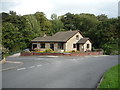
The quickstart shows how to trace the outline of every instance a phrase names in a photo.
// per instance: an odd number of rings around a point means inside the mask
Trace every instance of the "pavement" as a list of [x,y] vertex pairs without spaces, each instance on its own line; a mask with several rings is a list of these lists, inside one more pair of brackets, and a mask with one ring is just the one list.
[[[11,61],[6,59],[4,62],[4,59],[0,61],[0,65],[2,66],[0,69],[0,71],[3,71],[13,69],[18,67],[22,65],[23,63],[24,62],[16,61]],[[19,57],[20,55],[20,53],[15,54],[7,57]]]
[[22,65],[23,63],[22,62],[14,61],[6,61],[5,64],[3,60],[2,62],[1,65],[2,63],[2,68],[0,68],[0,71],[3,71],[13,69],[18,67]]
[[7,57],[19,57],[20,55],[20,53],[15,53],[17,54],[14,54],[10,56]]
[[109,56],[102,55],[100,56],[87,56],[83,57],[77,56],[78,57],[72,56],[68,57],[70,56],[51,57],[47,56],[47,57],[38,56],[14,57],[8,57],[7,60],[10,61],[16,62],[16,61],[24,63],[20,66],[16,68],[9,70],[3,71],[2,74],[2,82],[3,80],[2,87],[5,88],[96,88],[103,74],[109,69],[113,66],[118,64],[118,57],[117,55]]

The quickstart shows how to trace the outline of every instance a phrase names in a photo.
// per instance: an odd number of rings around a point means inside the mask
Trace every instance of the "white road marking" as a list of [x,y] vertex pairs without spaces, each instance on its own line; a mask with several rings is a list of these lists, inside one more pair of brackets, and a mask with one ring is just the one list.
[[39,65],[37,65],[37,67],[42,66],[41,64]]
[[27,68],[18,68],[20,69],[16,69],[19,70],[23,70]]
[[36,66],[30,66],[32,67],[28,67],[30,68],[34,68]]

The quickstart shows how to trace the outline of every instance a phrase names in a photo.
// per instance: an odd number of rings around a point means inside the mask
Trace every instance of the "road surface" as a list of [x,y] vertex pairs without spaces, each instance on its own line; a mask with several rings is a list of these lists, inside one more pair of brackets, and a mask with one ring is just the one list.
[[2,87],[5,88],[95,88],[104,72],[105,72],[111,67],[117,64],[118,64],[118,56],[97,56],[75,57],[69,56],[71,57],[50,57],[32,56],[27,57],[27,56],[25,57],[11,57],[7,58],[7,60],[20,61],[24,63],[23,65],[15,69],[10,70],[2,72]]

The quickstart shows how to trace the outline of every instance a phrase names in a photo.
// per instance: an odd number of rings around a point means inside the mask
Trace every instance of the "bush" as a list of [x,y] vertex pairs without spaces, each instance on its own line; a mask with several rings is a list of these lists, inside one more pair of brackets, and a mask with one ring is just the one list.
[[44,53],[44,51],[36,51],[34,52],[40,53]]
[[67,51],[64,53],[70,53],[79,52],[81,51],[73,50],[71,51]]
[[38,48],[34,48],[34,51],[40,51],[40,49]]
[[52,53],[54,51],[51,49],[47,49],[43,52],[48,52]]
[[70,52],[79,52],[81,51],[73,50]]

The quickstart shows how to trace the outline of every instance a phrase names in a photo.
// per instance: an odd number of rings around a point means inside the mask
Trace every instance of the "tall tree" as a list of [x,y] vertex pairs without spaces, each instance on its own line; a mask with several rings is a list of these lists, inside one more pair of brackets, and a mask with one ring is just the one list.
[[103,14],[99,15],[98,14],[97,18],[99,21],[103,21],[108,20],[108,19],[107,15]]
[[76,14],[75,17],[75,21],[74,26],[77,27],[75,28],[80,30],[86,35],[84,36],[88,36],[88,33],[90,29],[94,27],[99,23],[95,15],[91,14]]
[[27,46],[28,47],[29,46],[30,48],[30,42],[32,39],[41,35],[41,31],[37,21],[35,17],[36,16],[29,14],[31,15],[25,15],[23,16],[24,20],[24,25],[25,27],[19,32],[21,32],[23,37],[20,38],[22,38],[22,42],[24,42],[24,45],[22,46]]
[[55,33],[59,31],[63,31],[64,29],[63,28],[63,24],[56,14],[52,14],[51,16],[52,28],[53,33]]
[[20,50],[20,45],[21,33],[17,31],[19,31],[20,30],[11,23],[7,22],[5,23],[3,23],[2,32],[2,43],[4,47],[10,49],[8,50],[13,51]]
[[64,14],[66,15],[61,16],[61,21],[62,21],[64,25],[64,29],[67,30],[75,30],[76,28],[74,25],[75,19],[74,18],[74,14],[68,13]]
[[49,35],[52,35],[51,26],[52,25],[50,21],[48,20],[43,12],[36,12],[34,15],[38,22],[40,26],[40,28],[44,35],[44,33],[45,33]]

